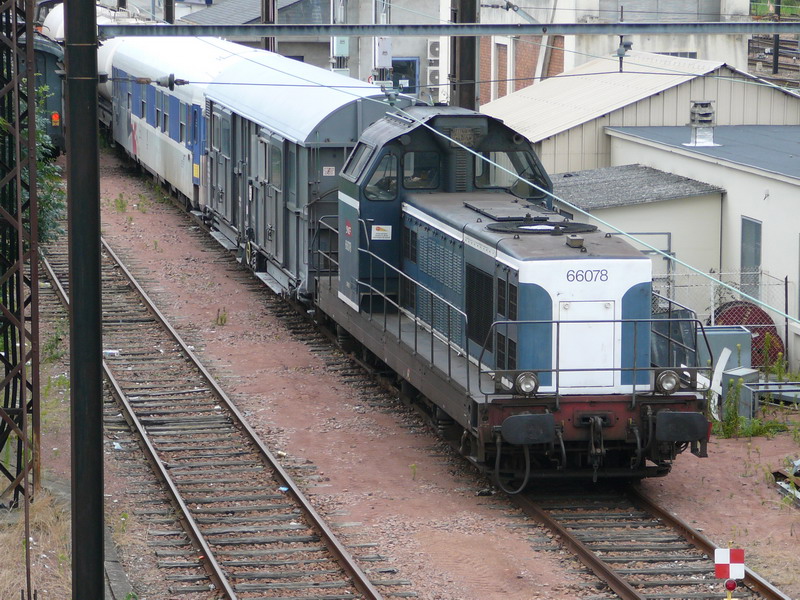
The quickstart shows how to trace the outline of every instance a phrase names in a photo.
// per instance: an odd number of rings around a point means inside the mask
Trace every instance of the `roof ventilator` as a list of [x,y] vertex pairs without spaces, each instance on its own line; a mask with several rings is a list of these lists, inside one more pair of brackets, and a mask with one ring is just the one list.
[[690,112],[691,140],[689,143],[684,143],[685,146],[709,147],[719,145],[714,143],[714,110],[712,106],[712,101],[692,101],[692,106]]

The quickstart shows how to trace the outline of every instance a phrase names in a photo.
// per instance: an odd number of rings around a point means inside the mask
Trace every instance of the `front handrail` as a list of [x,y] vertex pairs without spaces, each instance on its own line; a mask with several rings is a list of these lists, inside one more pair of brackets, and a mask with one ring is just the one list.
[[[548,320],[501,321],[492,323],[477,358],[470,359],[467,349],[469,343],[467,314],[440,294],[417,281],[368,249],[359,248],[358,252],[369,260],[369,280],[356,280],[360,297],[362,293],[368,300],[359,307],[371,321],[380,318],[382,331],[390,331],[390,313],[397,312],[397,330],[392,332],[400,342],[405,341],[417,356],[428,362],[429,366],[439,368],[450,380],[454,375],[453,357],[461,357],[466,373],[465,381],[466,391],[470,392],[472,379],[477,379],[480,393],[488,395],[508,394],[510,390],[484,389],[484,384],[491,381],[498,383],[504,378],[512,380],[520,373],[533,370],[539,373],[552,373],[557,404],[561,394],[561,374],[576,372],[610,372],[631,373],[632,401],[635,405],[637,394],[652,391],[651,380],[656,371],[673,368],[691,389],[701,391],[699,373],[709,373],[709,367],[697,364],[698,337],[702,337],[711,357],[711,349],[702,323],[697,318],[672,318],[577,320],[566,321]],[[561,326],[581,323],[615,323],[619,328],[632,325],[633,364],[622,367],[576,368],[562,368],[560,354]],[[524,369],[491,368],[485,362],[490,340],[494,340],[499,327],[519,327],[527,325],[543,325],[555,328],[555,363],[548,368]],[[647,348],[648,365],[637,364],[640,329],[645,323],[648,327],[648,345],[651,336],[665,341],[668,355],[666,364],[653,364],[654,354]],[[671,327],[691,325],[694,344],[688,344],[670,335]],[[333,266],[338,267],[338,248],[327,252],[318,247],[317,252]],[[413,337],[410,341],[403,331],[403,316],[413,323]],[[430,344],[423,352],[419,334],[420,329],[430,334],[424,340]],[[403,304],[404,290],[414,299],[413,308]],[[674,305],[683,310],[690,310],[664,297],[669,304],[668,314],[672,314]],[[396,297],[389,293],[389,282],[395,278],[397,284]],[[338,230],[323,219],[319,223],[321,228],[326,228],[338,234]],[[329,281],[338,273],[338,268],[328,268],[327,273]],[[648,372],[647,383],[639,383],[640,373]],[[444,346],[445,352],[435,352],[437,341]],[[658,325],[669,328],[667,333],[654,329]],[[446,358],[446,365],[436,361],[443,354]],[[437,327],[437,320],[446,324],[445,328]],[[425,315],[420,310],[420,304],[425,304]],[[444,316],[436,317],[437,307]],[[680,355],[687,360],[678,361]]]
[[[634,405],[637,397],[645,387],[648,392],[652,390],[651,386],[652,376],[665,369],[673,369],[692,390],[703,391],[697,374],[710,372],[710,367],[697,365],[697,343],[692,347],[653,329],[654,324],[667,324],[692,325],[696,339],[699,333],[711,351],[702,323],[698,319],[678,318],[666,319],[651,318],[647,319],[634,319],[572,320],[568,321],[548,320],[495,321],[490,327],[478,358],[480,369],[480,383],[487,379],[500,383],[504,378],[513,384],[517,375],[524,372],[547,373],[552,374],[552,386],[557,407],[562,393],[561,379],[564,373],[595,373],[608,372],[631,373],[631,392]],[[633,326],[632,336],[634,347],[632,356],[633,364],[624,366],[565,368],[561,366],[561,328],[565,325],[583,324],[614,324],[619,327],[618,332],[626,325]],[[550,368],[535,367],[510,369],[491,368],[486,365],[485,359],[490,341],[496,339],[496,334],[501,327],[523,327],[527,325],[549,327],[554,329],[552,341],[554,349]],[[638,354],[636,347],[642,326],[648,326],[650,335],[667,339],[668,343],[695,358],[689,364],[677,363],[673,360],[663,364],[652,364],[653,356],[649,347],[647,353],[649,358],[647,366],[637,364]],[[480,392],[486,394],[506,394],[511,391],[484,390],[481,386]],[[639,373],[649,373],[647,384],[638,383]],[[669,358],[676,358],[678,353],[670,352]]]

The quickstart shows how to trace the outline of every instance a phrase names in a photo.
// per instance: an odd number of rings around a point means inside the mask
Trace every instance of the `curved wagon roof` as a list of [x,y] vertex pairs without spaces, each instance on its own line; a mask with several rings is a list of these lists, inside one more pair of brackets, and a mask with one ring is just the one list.
[[[355,143],[360,131],[391,109],[383,92],[373,85],[276,54],[215,38],[177,37],[129,37],[112,39],[100,51],[99,63],[109,71],[112,64],[137,77],[148,77],[153,80],[173,74],[175,78],[189,81],[188,85],[175,87],[175,96],[198,99],[205,97],[260,125],[298,144]],[[409,104],[409,99],[398,98],[398,106]]]
[[[376,86],[269,52],[245,49],[236,59],[230,62],[207,91],[207,96],[214,101],[235,109],[237,113],[299,144],[322,144],[338,142],[355,142],[363,129],[392,109],[383,93]],[[408,102],[401,100],[400,105]]]

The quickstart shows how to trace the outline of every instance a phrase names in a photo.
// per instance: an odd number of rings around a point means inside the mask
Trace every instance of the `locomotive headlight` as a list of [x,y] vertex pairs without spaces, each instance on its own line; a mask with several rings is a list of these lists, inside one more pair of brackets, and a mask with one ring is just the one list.
[[660,371],[656,377],[655,384],[656,390],[667,395],[674,393],[678,389],[680,381],[678,374],[674,371],[670,370]]
[[526,395],[530,395],[535,394],[539,386],[539,380],[535,373],[529,372],[523,372],[516,377],[515,386],[518,393]]

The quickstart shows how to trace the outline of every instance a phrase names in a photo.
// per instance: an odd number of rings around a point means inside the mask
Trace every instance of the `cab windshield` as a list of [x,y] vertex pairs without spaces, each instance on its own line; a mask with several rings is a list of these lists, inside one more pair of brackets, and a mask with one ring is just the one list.
[[475,185],[479,188],[504,188],[518,197],[527,198],[541,198],[545,196],[542,188],[546,189],[547,185],[533,157],[529,152],[519,151],[484,152],[475,157]]

